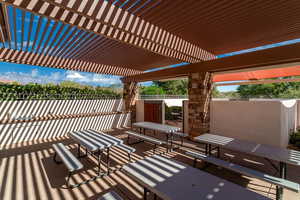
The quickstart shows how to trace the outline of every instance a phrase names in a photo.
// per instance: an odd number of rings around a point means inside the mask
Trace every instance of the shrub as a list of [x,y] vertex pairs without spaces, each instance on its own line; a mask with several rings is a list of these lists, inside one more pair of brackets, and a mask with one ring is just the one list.
[[299,131],[292,133],[290,136],[289,143],[292,144],[297,144],[297,142],[300,147],[300,131]]

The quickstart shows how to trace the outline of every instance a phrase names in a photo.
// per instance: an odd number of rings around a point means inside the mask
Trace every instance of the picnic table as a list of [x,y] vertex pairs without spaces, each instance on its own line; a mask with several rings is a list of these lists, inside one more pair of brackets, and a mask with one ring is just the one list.
[[[211,154],[212,149],[212,145],[216,146],[218,150],[218,156],[220,153],[220,148],[228,149],[231,150],[261,157],[265,159],[270,162],[273,167],[280,173],[280,178],[286,179],[287,168],[287,164],[295,165],[296,166],[300,166],[300,151],[291,150],[284,148],[276,147],[272,146],[238,139],[222,136],[207,133],[196,137],[195,136],[194,140],[202,143],[205,143],[206,147],[206,154]],[[271,160],[279,162],[279,171],[276,166]],[[281,194],[283,192],[283,188],[279,188]]]
[[79,131],[73,131],[68,134],[78,145],[78,157],[82,157],[80,154],[80,150],[81,146],[85,148],[86,152],[85,157],[89,154],[95,157],[98,161],[98,175],[101,175],[101,157],[104,150],[108,151],[107,152],[106,166],[107,168],[107,173],[108,175],[110,170],[109,163],[110,147],[117,146],[123,144],[122,140],[104,133],[93,130],[81,130]]
[[166,139],[167,145],[170,139],[170,149],[172,152],[173,148],[173,146],[174,134],[172,134],[181,130],[179,127],[172,126],[158,123],[148,122],[135,122],[137,123],[133,123],[134,128],[135,127],[137,127],[140,129],[140,133],[141,133],[145,134],[145,130],[149,130],[158,131],[158,132],[166,134]]
[[149,191],[165,200],[181,200],[185,199],[192,200],[206,199],[223,200],[225,199],[236,200],[244,199],[242,200],[270,200],[270,199],[233,183],[182,163],[159,155],[155,155],[150,157],[147,157],[134,163],[126,164],[122,170],[134,180],[144,187],[144,199],[147,199],[147,194]]

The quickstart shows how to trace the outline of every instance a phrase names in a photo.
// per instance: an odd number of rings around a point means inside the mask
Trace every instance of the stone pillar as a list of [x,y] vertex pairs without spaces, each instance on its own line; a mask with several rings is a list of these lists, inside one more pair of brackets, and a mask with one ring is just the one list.
[[212,77],[211,73],[207,72],[200,72],[198,73],[193,73],[189,74],[188,92],[189,96],[188,115],[189,137],[193,137],[209,132],[210,118],[210,113],[209,111],[213,86],[212,81]]
[[131,124],[135,122],[136,120],[136,101],[138,97],[138,86],[137,82],[126,82],[124,83],[123,94],[123,98],[125,105],[125,110],[131,112]]

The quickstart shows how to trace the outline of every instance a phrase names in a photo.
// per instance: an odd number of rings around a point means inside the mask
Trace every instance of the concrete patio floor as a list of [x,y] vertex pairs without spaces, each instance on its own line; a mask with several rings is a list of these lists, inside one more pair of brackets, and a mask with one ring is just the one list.
[[[120,170],[118,170],[105,177],[97,179],[74,189],[67,189],[65,186],[65,178],[68,172],[64,166],[55,164],[52,159],[53,154],[53,150],[51,146],[53,143],[62,142],[70,148],[75,155],[78,148],[73,141],[67,137],[51,139],[20,143],[2,147],[0,151],[0,200],[26,199],[35,200],[53,199],[57,200],[62,199],[72,200],[87,199],[96,199],[104,193],[113,189],[125,199],[135,200],[143,198],[143,188],[136,183]],[[204,165],[199,162],[198,166],[199,170],[204,170],[210,173],[228,180],[261,194],[269,197],[275,200],[275,186],[268,183],[234,173],[230,171],[210,165],[206,166],[204,169],[200,169]],[[223,150],[221,155],[223,159],[231,160],[244,166],[250,167],[274,175],[275,171],[267,161],[263,159],[235,152],[225,151]],[[165,154],[165,148],[160,147],[157,152],[162,153],[166,156],[179,161],[192,165],[193,160],[184,154],[185,150],[196,150],[204,152],[203,145],[195,143],[185,140],[184,147],[173,152]],[[90,157],[88,158],[82,158],[81,160],[84,165],[84,169],[74,175],[71,180],[71,183],[78,183],[88,179],[94,176],[97,168],[95,159]],[[111,155],[111,166],[116,169],[127,163],[127,154],[117,149],[113,149]],[[140,143],[133,146],[138,150],[132,157],[134,161],[143,158],[141,157],[152,155],[152,145],[145,143]],[[287,179],[300,183],[299,168],[288,165]],[[284,190],[284,199],[289,200],[300,199],[300,195],[291,191]],[[108,132],[115,136],[125,139],[127,137],[121,129]],[[102,165],[103,170],[107,169]]]

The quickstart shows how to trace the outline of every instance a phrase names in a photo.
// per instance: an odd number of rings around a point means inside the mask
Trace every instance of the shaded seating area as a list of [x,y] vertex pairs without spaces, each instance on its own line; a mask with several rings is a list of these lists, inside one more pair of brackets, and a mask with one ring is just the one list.
[[[0,2],[0,61],[6,62],[52,68],[57,68],[69,71],[96,73],[90,78],[104,84],[101,74],[118,76],[123,89],[119,99],[111,99],[103,95],[102,99],[92,98],[67,100],[63,99],[45,99],[27,102],[17,99],[6,99],[1,103],[0,160],[0,200],[28,199],[47,200],[76,200],[80,199],[117,200],[161,199],[166,200],[197,200],[201,199],[226,200],[276,199],[281,200],[300,199],[299,188],[300,152],[286,148],[290,129],[280,136],[276,146],[230,137],[210,133],[211,129],[210,111],[213,91],[216,82],[241,81],[245,84],[265,83],[276,77],[276,82],[286,82],[286,77],[300,76],[299,64],[300,60],[300,3],[296,1],[271,1],[259,0],[251,2],[237,1],[196,1],[176,0],[170,1],[150,0],[70,0],[45,0],[8,0]],[[166,125],[160,115],[147,121],[137,108],[140,83],[151,81],[176,79],[187,78],[188,110],[183,122],[187,129]],[[199,161],[204,167],[196,168],[195,161]],[[272,140],[272,133],[264,133]],[[81,78],[79,73],[70,77]],[[139,140],[131,144],[133,138]],[[295,81],[300,79],[287,79]]]
[[206,162],[206,163],[213,164],[219,167],[225,168],[241,174],[244,175],[256,178],[270,183],[276,185],[276,199],[279,199],[283,197],[281,197],[282,195],[280,190],[279,192],[279,187],[285,188],[298,193],[300,189],[300,187],[298,183],[293,182],[283,179],[285,178],[280,178],[270,175],[262,173],[258,171],[241,166],[237,164],[231,163],[211,156],[207,156],[203,154],[189,151],[185,153],[194,158],[194,162],[193,166],[196,167],[197,161],[198,160],[202,160]]
[[[121,198],[134,200],[146,198],[149,199],[162,199],[173,196],[174,192],[170,192],[174,189],[179,192],[178,186],[191,192],[195,186],[195,198],[199,197],[199,188],[203,189],[202,194],[218,196],[218,191],[217,193],[208,188],[219,188],[221,193],[229,195],[232,188],[246,194],[250,197],[259,197],[262,199],[276,199],[276,185],[282,186],[287,183],[284,188],[283,198],[296,197],[300,194],[295,191],[298,185],[284,180],[280,183],[279,179],[274,178],[275,184],[271,180],[267,181],[262,179],[261,175],[270,171],[275,172],[272,166],[266,161],[258,157],[250,157],[241,153],[235,154],[225,149],[221,151],[221,156],[226,159],[229,154],[235,156],[234,160],[245,165],[250,165],[241,177],[241,172],[221,165],[206,165],[201,170],[193,167],[192,156],[190,155],[186,156],[186,152],[191,150],[205,153],[205,146],[188,140],[184,140],[183,148],[167,153],[164,147],[158,147],[154,156],[152,147],[143,143],[134,145],[136,150],[132,155],[132,161],[128,164],[128,156],[126,152],[116,147],[111,147],[110,152],[110,174],[104,173],[101,177],[93,178],[98,176],[98,161],[96,157],[92,156],[79,158],[83,168],[74,173],[70,179],[70,184],[78,184],[79,186],[75,188],[66,188],[65,185],[68,168],[63,165],[57,165],[53,160],[55,152],[51,145],[62,143],[75,156],[77,155],[78,145],[76,141],[71,138],[56,138],[55,140],[43,141],[39,142],[19,144],[6,147],[2,150],[1,157],[2,161],[0,170],[1,174],[5,173],[9,176],[14,176],[16,181],[9,182],[5,175],[4,181],[7,183],[5,188],[1,187],[0,194],[2,198],[19,198],[20,193],[13,193],[11,189],[22,192],[24,199],[38,198],[42,197],[46,199],[62,199],[66,198],[71,199],[97,199],[106,193],[112,190],[116,192]],[[115,138],[122,140],[126,143],[127,137],[126,131],[115,130],[117,131],[106,133]],[[297,168],[289,165],[289,171],[287,175],[288,180],[298,181]],[[126,171],[127,166],[134,170],[134,173],[138,173],[138,178],[143,178],[142,181],[135,178],[131,174]],[[101,172],[107,172],[106,157],[102,157]],[[22,185],[22,183],[28,183],[36,180],[39,185],[40,189],[36,190],[32,185]],[[44,190],[48,191],[48,197],[40,192]],[[218,183],[225,183],[226,187],[219,186]],[[158,138],[163,139],[163,135],[154,135]],[[170,181],[177,178],[185,181]],[[174,143],[179,145],[182,141],[174,141]],[[199,158],[199,166],[203,165],[202,161]],[[209,180],[217,182],[211,182],[212,186],[209,186]],[[247,173],[254,172],[255,176]],[[255,166],[255,170],[248,169]],[[207,185],[207,191],[206,186],[202,188],[202,184]],[[207,181],[202,181],[205,176]],[[189,186],[186,181],[191,181]],[[82,153],[86,150],[81,148]],[[195,177],[185,179],[190,176]],[[195,178],[201,175],[201,178]],[[243,160],[247,157],[247,161]],[[175,183],[176,187],[172,187]]]

